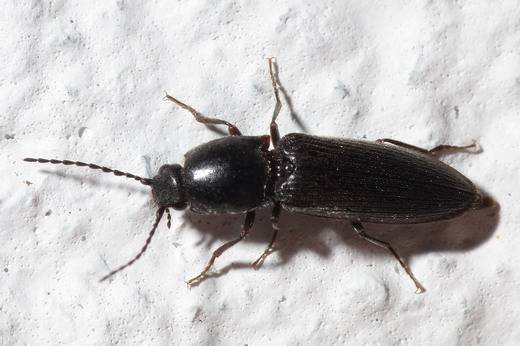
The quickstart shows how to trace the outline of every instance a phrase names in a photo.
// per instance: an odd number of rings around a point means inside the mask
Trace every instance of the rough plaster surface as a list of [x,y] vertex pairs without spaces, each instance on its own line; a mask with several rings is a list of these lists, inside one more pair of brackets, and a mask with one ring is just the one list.
[[[0,191],[0,339],[2,344],[305,344],[398,345],[513,344],[520,339],[519,233],[520,7],[518,1],[284,1],[3,1],[0,16],[0,175],[3,181]],[[277,56],[281,79],[295,108],[292,117],[285,102],[279,123],[282,133],[301,131],[317,135],[373,139],[390,137],[428,148],[442,143],[465,144],[476,139],[485,150],[479,154],[457,154],[443,158],[493,195],[501,209],[472,213],[448,222],[413,226],[366,225],[369,232],[393,243],[428,290],[420,296],[392,257],[357,238],[346,223],[284,213],[277,248],[258,272],[247,265],[262,252],[270,236],[269,211],[262,211],[249,239],[217,260],[212,277],[190,290],[183,281],[201,271],[213,248],[237,235],[242,217],[202,217],[187,213],[175,212],[171,231],[162,222],[148,252],[136,264],[106,283],[97,279],[133,256],[142,247],[155,213],[147,188],[133,182],[81,169],[22,163],[25,156],[78,159],[150,176],[164,163],[181,162],[184,153],[195,145],[220,136],[193,121],[187,113],[162,100],[164,89],[209,115],[219,115],[238,125],[245,134],[266,134],[273,103],[265,58]]]

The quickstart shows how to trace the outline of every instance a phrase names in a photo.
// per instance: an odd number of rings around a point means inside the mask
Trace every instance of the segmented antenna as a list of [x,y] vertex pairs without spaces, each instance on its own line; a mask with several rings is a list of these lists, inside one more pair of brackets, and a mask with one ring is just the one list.
[[162,207],[157,210],[156,217],[155,221],[146,241],[144,245],[141,250],[135,257],[125,264],[114,270],[102,278],[101,277],[100,282],[104,281],[119,272],[130,266],[135,262],[143,255],[150,243],[153,236],[162,217],[164,213],[167,208]]
[[144,185],[152,185],[153,180],[148,178],[143,178],[130,173],[120,171],[97,165],[98,164],[86,163],[77,161],[63,160],[50,159],[36,158],[25,158],[24,161],[28,162],[49,163],[53,164],[74,165],[82,167],[87,167],[96,170],[100,170],[105,173],[111,173],[117,176],[124,176],[124,177],[136,180],[140,182]]
[[169,209],[164,210],[166,211],[167,217],[167,226],[169,230],[171,227],[171,215]]

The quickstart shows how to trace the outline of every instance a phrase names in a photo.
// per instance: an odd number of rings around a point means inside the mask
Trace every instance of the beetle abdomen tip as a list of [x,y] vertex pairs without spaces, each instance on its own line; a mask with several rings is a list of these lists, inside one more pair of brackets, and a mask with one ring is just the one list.
[[482,192],[479,192],[478,196],[475,202],[474,207],[477,209],[483,209],[493,207],[498,203],[492,197]]

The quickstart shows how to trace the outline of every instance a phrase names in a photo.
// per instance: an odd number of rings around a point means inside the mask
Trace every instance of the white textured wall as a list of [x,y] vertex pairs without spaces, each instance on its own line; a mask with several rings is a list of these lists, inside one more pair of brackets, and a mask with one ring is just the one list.
[[[512,344],[520,338],[519,250],[520,8],[518,1],[126,1],[8,1],[2,1],[0,17],[0,208],[0,344],[269,344],[363,344],[396,345]],[[476,139],[485,150],[480,155],[458,154],[443,158],[497,198],[501,212],[485,210],[447,222],[415,226],[368,225],[368,231],[390,241],[404,255],[428,292],[416,296],[413,285],[389,254],[357,238],[346,223],[283,213],[276,251],[258,272],[246,266],[262,252],[270,236],[269,212],[262,211],[249,239],[219,258],[214,269],[224,274],[188,290],[184,280],[200,272],[213,249],[239,232],[241,217],[203,217],[175,212],[171,231],[162,223],[148,252],[133,266],[104,284],[97,279],[130,258],[142,247],[155,214],[146,186],[80,169],[22,163],[25,156],[77,159],[100,163],[148,177],[163,163],[181,162],[185,151],[220,135],[191,120],[190,115],[161,100],[165,89],[208,115],[220,115],[237,124],[245,134],[266,134],[273,105],[265,58],[277,56],[281,81],[292,99],[301,127],[284,106],[279,122],[281,132],[300,131],[318,135],[373,139],[390,137],[428,148],[442,143],[465,144]]]

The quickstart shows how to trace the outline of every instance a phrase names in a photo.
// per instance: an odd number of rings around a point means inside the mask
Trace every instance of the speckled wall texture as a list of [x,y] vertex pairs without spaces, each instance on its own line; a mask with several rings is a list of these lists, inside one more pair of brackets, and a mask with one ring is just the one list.
[[[520,340],[519,161],[520,97],[520,6],[518,1],[109,1],[8,1],[3,1],[0,16],[0,268],[0,344],[220,345],[315,344],[384,345],[511,345]],[[272,56],[278,59],[280,79],[293,104],[293,115],[285,102],[279,120],[280,131],[366,139],[395,138],[427,149],[443,143],[460,145],[478,141],[484,150],[479,154],[460,153],[442,158],[495,197],[501,209],[469,213],[454,220],[423,225],[366,225],[369,233],[390,241],[405,258],[428,291],[420,296],[392,256],[357,237],[347,222],[281,213],[281,232],[274,252],[258,272],[248,266],[264,249],[270,237],[269,210],[261,211],[249,238],[218,259],[209,279],[189,289],[184,281],[201,271],[214,248],[238,235],[243,216],[201,217],[188,212],[174,212],[170,231],[163,220],[146,254],[134,265],[103,284],[98,279],[136,254],[145,241],[156,211],[146,186],[76,167],[35,165],[21,161],[26,156],[73,159],[97,163],[149,177],[164,163],[182,162],[185,151],[222,135],[194,122],[190,115],[162,99],[166,90],[208,115],[218,115],[238,125],[244,134],[267,134],[274,102],[265,59]]]

